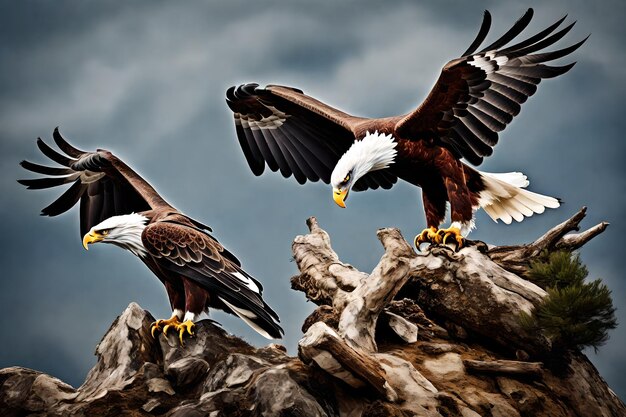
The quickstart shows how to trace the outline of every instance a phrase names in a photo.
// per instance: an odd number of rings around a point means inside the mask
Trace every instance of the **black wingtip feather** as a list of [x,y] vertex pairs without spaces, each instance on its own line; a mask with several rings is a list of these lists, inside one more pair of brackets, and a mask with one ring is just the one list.
[[41,215],[53,217],[65,212],[74,206],[83,194],[87,187],[87,185],[82,184],[80,180],[76,180],[73,185],[69,188],[57,199],[41,211]]
[[18,180],[18,183],[27,187],[27,189],[31,189],[35,190],[40,189],[45,189],[61,185],[66,184],[75,180],[80,174],[76,172],[76,174],[65,177],[47,177],[43,178],[31,179]]
[[545,38],[549,35],[560,26],[562,22],[566,19],[567,14],[553,24],[541,31],[523,41],[516,44],[500,50],[500,54],[504,55],[508,55],[509,52],[512,52],[520,49],[525,48],[538,42]]
[[49,158],[54,161],[66,167],[70,167],[75,160],[63,155],[56,151],[47,144],[40,138],[38,138],[36,143],[41,152]]
[[71,173],[75,172],[69,168],[50,167],[42,165],[29,162],[29,161],[24,160],[19,163],[24,169],[29,171],[41,174],[56,176],[73,174]]
[[465,52],[460,56],[466,56],[471,54],[475,52],[475,51],[485,39],[490,29],[492,18],[491,20],[491,15],[489,11],[485,9],[481,26],[474,40]]
[[249,96],[251,96],[255,94],[255,90],[259,87],[259,84],[255,83],[250,83],[248,84],[242,85],[240,88],[242,92]]
[[[264,162],[262,158],[258,156],[259,151],[256,148],[256,144],[249,142],[254,140],[247,137],[247,133],[244,128],[240,125],[236,125],[236,130],[237,138],[243,151],[245,157],[251,170],[255,176],[260,176],[264,171],[265,166]],[[255,149],[252,148],[253,145]]]
[[513,58],[527,55],[540,50],[549,46],[555,43],[565,36],[572,29],[576,22],[575,20],[574,22],[548,37],[545,38],[533,44],[523,48],[515,50],[508,54],[509,58]]
[[536,65],[527,67],[518,67],[508,68],[502,73],[509,73],[518,74],[523,76],[527,76],[540,78],[544,79],[557,77],[569,71],[577,62],[574,62],[567,65],[561,66],[549,66],[541,64]]
[[226,90],[226,99],[225,99],[228,106],[233,112],[238,112],[238,111],[235,107],[234,102],[236,98],[234,94],[236,87],[237,86],[232,86]]
[[61,150],[69,156],[77,158],[84,154],[85,152],[78,149],[73,146],[66,141],[62,136],[59,131],[58,125],[53,132],[53,139],[59,148]]
[[33,189],[43,189],[52,187],[52,185],[44,185],[40,183],[40,181],[49,179],[47,178],[44,178],[40,179],[18,179],[17,182],[22,185],[26,187],[30,190]]
[[555,60],[561,58],[570,54],[579,48],[580,46],[586,42],[590,35],[589,35],[582,40],[568,47],[558,50],[539,54],[529,55],[523,57],[517,58],[524,64],[529,64],[547,62]]
[[480,51],[482,53],[491,50],[497,49],[505,45],[521,33],[528,25],[533,17],[534,11],[532,8],[529,8],[515,23],[508,31],[495,41],[491,44]]
[[559,67],[551,67],[558,70],[556,74],[554,76],[560,75],[565,73],[572,69],[577,63],[577,61],[575,61],[567,65]]

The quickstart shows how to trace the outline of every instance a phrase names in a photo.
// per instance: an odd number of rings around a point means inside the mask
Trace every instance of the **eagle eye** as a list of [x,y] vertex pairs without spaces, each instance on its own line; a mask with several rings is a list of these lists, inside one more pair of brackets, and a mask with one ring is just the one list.
[[350,179],[350,174],[349,172],[343,180],[342,183],[348,183]]
[[110,230],[111,229],[103,229],[99,231],[98,232],[98,233],[104,236],[108,235]]

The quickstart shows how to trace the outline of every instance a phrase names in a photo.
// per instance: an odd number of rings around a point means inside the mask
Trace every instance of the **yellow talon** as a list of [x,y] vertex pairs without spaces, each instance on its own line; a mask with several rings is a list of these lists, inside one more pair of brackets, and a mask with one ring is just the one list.
[[415,237],[414,242],[415,248],[419,249],[420,244],[426,242],[435,243],[438,236],[437,232],[438,232],[437,228],[433,226],[425,229],[419,234]]
[[449,238],[453,237],[456,242],[457,246],[457,251],[463,247],[465,240],[461,234],[460,229],[453,227],[446,229],[440,229],[438,232],[437,243],[442,243],[445,245]]
[[[180,323],[177,315],[173,315],[170,319],[164,320],[163,319],[155,321],[151,326],[151,334],[154,339],[155,336],[155,331],[162,331],[166,335],[169,328],[176,325]],[[161,326],[165,326],[162,329]]]
[[154,338],[157,331],[161,331],[166,337],[168,332],[172,328],[179,333],[179,339],[182,346],[184,346],[183,339],[185,332],[189,334],[190,336],[194,336],[194,330],[195,324],[190,320],[181,323],[177,315],[173,315],[170,319],[164,320],[158,320],[154,322],[151,326],[151,333]]
[[180,331],[179,332],[179,339],[182,347],[183,345],[184,347],[183,337],[186,331],[190,336],[194,335],[193,329],[196,325],[190,320],[188,320],[180,324],[176,325],[176,330]]

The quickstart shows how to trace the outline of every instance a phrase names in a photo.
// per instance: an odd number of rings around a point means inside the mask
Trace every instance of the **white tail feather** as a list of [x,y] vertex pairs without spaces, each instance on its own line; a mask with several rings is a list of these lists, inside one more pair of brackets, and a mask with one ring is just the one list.
[[223,302],[238,316],[248,325],[258,333],[264,337],[268,339],[273,340],[274,338],[266,331],[250,319],[258,318],[254,313],[246,309],[239,308],[230,303],[223,298],[219,297],[222,302]]
[[480,172],[485,188],[479,195],[479,204],[494,221],[502,220],[505,224],[510,224],[513,219],[520,223],[526,217],[530,217],[535,213],[540,214],[544,212],[546,207],[551,208],[556,208],[560,206],[559,201],[555,198],[535,193],[524,189],[529,183],[526,176],[519,172],[503,173],[499,174]]

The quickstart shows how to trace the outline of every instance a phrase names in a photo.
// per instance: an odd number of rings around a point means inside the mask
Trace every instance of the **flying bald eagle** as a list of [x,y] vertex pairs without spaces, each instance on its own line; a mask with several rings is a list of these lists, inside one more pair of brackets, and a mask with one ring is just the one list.
[[152,335],[161,330],[165,335],[171,327],[178,332],[181,344],[185,334],[193,335],[194,321],[210,306],[238,316],[256,331],[267,338],[280,338],[283,333],[277,314],[262,300],[262,284],[243,270],[238,259],[214,238],[209,227],[183,214],[165,201],[154,188],[111,152],[99,149],[95,152],[85,152],[72,147],[59,133],[58,128],[53,132],[53,139],[66,156],[54,150],[39,138],[36,143],[43,154],[64,167],[49,167],[22,160],[21,164],[24,169],[50,177],[17,181],[31,189],[42,189],[73,183],[70,188],[51,204],[42,210],[41,215],[55,216],[68,211],[80,200],[80,231],[85,249],[97,242],[110,243],[128,250],[140,258],[165,286],[173,312],[170,319],[156,321],[151,327]]
[[[566,48],[549,52],[538,52],[558,41],[570,31],[574,23],[555,32],[565,17],[538,33],[512,46],[506,46],[527,27],[534,13],[530,8],[507,32],[491,44],[476,52],[487,36],[491,22],[491,15],[486,10],[480,32],[462,56],[447,63],[425,101],[414,111],[400,116],[372,119],[352,116],[306,95],[300,89],[273,85],[261,88],[256,84],[248,84],[227,90],[227,103],[233,112],[238,140],[249,165],[255,175],[261,175],[266,164],[273,171],[279,170],[284,177],[294,176],[299,183],[321,180],[332,185],[334,201],[343,208],[350,190],[390,189],[399,178],[422,188],[423,203],[428,227],[415,238],[416,247],[422,242],[441,243],[452,237],[461,248],[464,237],[472,227],[475,210],[482,207],[494,221],[501,220],[507,224],[560,205],[557,199],[524,190],[528,183],[526,176],[517,172],[498,174],[480,172],[461,162],[461,158],[477,167],[491,153],[498,140],[498,135],[520,111],[520,105],[533,95],[542,79],[556,77],[571,69],[575,63],[563,66],[549,66],[542,63],[566,56],[578,48],[586,39]],[[444,220],[447,201],[451,209],[451,226],[446,229],[438,229]]]

